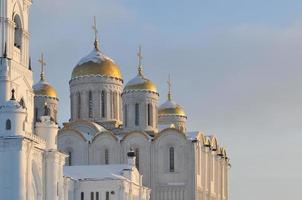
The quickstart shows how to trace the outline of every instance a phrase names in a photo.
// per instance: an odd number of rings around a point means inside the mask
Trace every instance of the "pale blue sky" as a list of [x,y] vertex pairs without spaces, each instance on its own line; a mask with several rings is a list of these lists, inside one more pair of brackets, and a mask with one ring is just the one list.
[[[118,63],[126,82],[136,74],[136,51],[139,44],[143,44],[145,74],[157,84],[161,95],[160,103],[165,100],[167,87],[165,83],[169,72],[173,79],[173,98],[187,110],[189,130],[201,130],[209,134],[216,134],[221,144],[227,148],[233,166],[230,172],[230,199],[236,200],[275,199],[273,200],[296,199],[302,195],[301,185],[302,177],[302,162],[300,158],[302,153],[302,77],[302,0],[238,0],[154,1],[72,0],[40,0],[34,2],[31,12],[30,30],[31,34],[31,53],[33,61],[37,60],[42,50],[47,60],[47,78],[58,90],[60,101],[59,120],[63,122],[69,120],[69,88],[68,83],[74,65],[92,49],[93,33],[91,28],[93,16],[97,17],[103,51]],[[33,62],[36,82],[38,79],[39,66],[37,62]]]

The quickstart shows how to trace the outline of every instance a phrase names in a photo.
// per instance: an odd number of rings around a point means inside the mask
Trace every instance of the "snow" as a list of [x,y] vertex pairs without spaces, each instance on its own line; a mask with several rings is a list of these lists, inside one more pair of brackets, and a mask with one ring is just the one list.
[[113,62],[114,64],[114,61],[110,58],[105,55],[101,52],[95,49],[93,49],[93,51],[89,54],[81,59],[78,63],[77,65],[81,65],[88,62],[101,63],[102,61],[109,60]]
[[50,85],[47,81],[43,80],[40,80],[38,83],[33,86],[34,91],[35,90],[39,90],[43,89],[44,84],[45,85],[49,85],[50,87]]
[[69,177],[76,180],[100,180],[107,179],[116,180],[127,179],[121,175],[124,170],[131,170],[132,166],[125,164],[113,164],[111,165],[101,165],[71,166],[65,166],[64,169],[64,176]]
[[16,111],[21,112],[25,111],[21,105],[15,100],[10,100],[8,101],[4,104],[5,105],[0,106],[0,110],[1,112],[14,111],[14,112]]
[[137,75],[136,77],[131,80],[127,83],[126,87],[129,86],[133,85],[142,84],[146,82],[147,81],[149,81],[147,79],[140,75]]
[[188,132],[186,133],[188,141],[189,140],[193,140],[197,139],[198,133],[200,132],[197,131],[193,131],[195,132]]
[[179,106],[179,105],[175,103],[175,102],[171,100],[172,101],[167,100],[164,104],[161,105],[159,109],[160,109],[175,108]]

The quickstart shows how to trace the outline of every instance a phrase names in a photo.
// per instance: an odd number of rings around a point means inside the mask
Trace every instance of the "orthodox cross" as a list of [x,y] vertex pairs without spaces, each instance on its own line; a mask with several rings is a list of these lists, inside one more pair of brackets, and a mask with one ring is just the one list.
[[98,36],[98,32],[96,20],[96,18],[94,15],[94,23],[92,27],[93,31],[94,29],[95,35],[95,40],[94,45],[97,51],[98,49],[99,51],[99,45]]
[[168,85],[168,100],[171,101],[172,99],[172,93],[171,88],[172,86],[170,74],[169,74],[167,83]]
[[12,89],[11,91],[12,95],[10,100],[16,100],[15,97],[15,89]]
[[41,53],[41,57],[38,61],[41,65],[41,72],[40,77],[42,81],[45,79],[44,76],[44,68],[46,65],[46,63],[44,59],[44,55],[45,54]]
[[141,45],[139,45],[139,49],[137,54],[138,60],[138,70],[140,75],[142,75],[142,61],[143,57],[142,54]]

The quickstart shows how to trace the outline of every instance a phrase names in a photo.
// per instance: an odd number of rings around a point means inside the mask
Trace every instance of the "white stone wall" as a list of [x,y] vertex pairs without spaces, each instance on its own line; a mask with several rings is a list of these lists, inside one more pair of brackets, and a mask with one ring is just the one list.
[[68,199],[73,200],[81,200],[81,193],[84,192],[84,200],[91,200],[91,194],[95,200],[96,198],[97,192],[100,200],[103,199],[105,200],[107,191],[109,194],[109,200],[149,200],[150,198],[150,193],[149,189],[142,186],[126,180],[93,180],[95,181],[86,180],[74,181],[68,178],[68,186],[73,187],[68,189],[70,195]]
[[[26,132],[32,132],[33,128],[33,99],[34,95],[32,89],[33,80],[32,71],[28,70],[29,58],[29,45],[28,20],[29,8],[32,2],[28,0],[14,0],[12,1],[4,0],[0,2],[0,46],[1,58],[6,45],[8,59],[0,59],[0,89],[2,93],[0,96],[0,105],[3,105],[11,96],[11,90],[14,88],[16,91],[16,97],[19,102],[23,98],[27,109],[26,126]],[[21,21],[22,34],[21,37],[22,44],[20,49],[14,46],[14,34],[15,24],[13,19],[17,15],[20,17]]]
[[[127,119],[124,119],[124,128],[127,131],[139,130],[144,131],[150,132],[157,133],[158,129],[157,111],[158,109],[158,97],[159,97],[158,93],[150,92],[151,91],[137,90],[131,90],[129,91],[124,91],[122,95],[123,103],[123,108],[127,107]],[[135,105],[139,103],[139,125],[135,125]],[[149,126],[148,121],[148,104],[152,104],[151,119],[151,123]],[[125,120],[128,120],[126,124]],[[126,117],[125,115],[124,118]]]
[[[134,151],[139,148],[139,170],[143,177],[143,185],[152,188],[151,200],[164,200],[168,199],[179,200],[197,199],[208,200],[228,199],[228,176],[228,160],[218,155],[219,154],[217,142],[215,138],[206,138],[200,133],[197,134],[197,139],[188,139],[184,133],[176,129],[166,129],[160,132],[154,138],[144,132],[138,131],[127,132],[121,135],[117,135],[108,131],[100,131],[94,130],[95,132],[90,140],[86,140],[83,134],[80,130],[89,130],[84,128],[84,123],[89,128],[89,122],[81,122],[80,128],[75,130],[62,128],[58,137],[59,143],[59,149],[63,150],[73,148],[75,153],[73,156],[74,165],[87,165],[104,164],[104,149],[109,149],[109,164],[118,164],[127,163],[127,159],[126,154],[131,147]],[[173,147],[175,151],[175,168],[174,172],[169,172],[169,147]],[[89,155],[89,160],[83,155]],[[66,126],[75,128],[75,125]],[[208,148],[206,141],[210,144]]]

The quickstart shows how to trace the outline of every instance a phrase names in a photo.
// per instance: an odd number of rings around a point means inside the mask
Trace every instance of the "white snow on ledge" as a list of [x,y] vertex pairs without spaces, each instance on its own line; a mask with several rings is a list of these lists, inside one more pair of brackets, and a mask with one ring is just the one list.
[[125,164],[114,164],[110,165],[101,165],[71,166],[64,166],[64,175],[65,177],[69,177],[75,180],[100,180],[104,179],[119,180],[123,179],[122,180],[126,179],[123,175],[122,177],[122,172],[125,170],[131,170],[132,166]]

